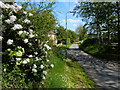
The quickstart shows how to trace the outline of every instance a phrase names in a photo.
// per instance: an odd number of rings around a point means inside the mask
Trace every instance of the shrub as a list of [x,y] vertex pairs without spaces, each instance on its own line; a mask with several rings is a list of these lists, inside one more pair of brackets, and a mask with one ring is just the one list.
[[[49,46],[47,41],[44,41],[44,42],[39,39],[38,40],[38,35],[35,31],[36,26],[33,26],[31,20],[30,22],[31,17],[34,17],[34,13],[31,13],[27,11],[20,6],[19,7],[16,3],[12,3],[10,4],[6,3],[6,4],[0,1],[0,6],[2,9],[2,24],[3,28],[2,32],[3,34],[4,35],[0,36],[3,44],[2,49],[3,54],[2,58],[3,72],[3,87],[15,88],[21,88],[22,85],[24,88],[25,84],[23,83],[28,83],[29,81],[34,82],[41,82],[43,78],[44,80],[47,73],[47,68],[48,70],[51,66],[48,59],[49,59],[49,57],[48,53],[51,49],[51,47]],[[17,86],[16,84],[17,82]],[[12,86],[13,84],[13,87]]]
[[81,46],[86,47],[89,45],[91,45],[96,44],[98,39],[96,38],[91,38],[93,39],[88,39],[84,40],[81,44]]

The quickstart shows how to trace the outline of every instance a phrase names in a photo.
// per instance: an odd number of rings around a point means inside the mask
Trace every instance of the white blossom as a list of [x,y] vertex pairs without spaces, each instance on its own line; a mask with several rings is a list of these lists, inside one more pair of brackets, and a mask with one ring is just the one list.
[[46,56],[41,56],[41,58],[44,58]]
[[39,52],[34,52],[35,55],[39,54],[37,53]]
[[8,47],[7,51],[11,51],[10,47],[9,49]]
[[30,22],[30,20],[26,19],[22,22],[29,24]]
[[47,51],[45,51],[45,54],[47,54]]
[[13,41],[12,39],[8,39],[7,44],[10,45],[14,42]]
[[27,56],[30,57],[34,57],[31,55]]
[[17,46],[18,49],[22,49],[22,52],[26,51],[23,49],[25,48],[20,47],[22,46]]
[[44,44],[44,48],[45,47],[49,50],[52,48],[46,44]]
[[30,59],[28,58],[25,60],[28,62],[30,62]]
[[23,27],[19,24],[14,24],[14,27],[12,28],[13,30],[22,29]]
[[9,17],[11,18],[6,20],[4,21],[9,24],[14,22],[17,18],[17,17],[13,15]]
[[54,65],[53,64],[50,65],[53,69]]
[[20,58],[16,58],[17,61],[20,61],[22,59]]
[[47,61],[48,62],[49,62],[48,58]]
[[31,46],[33,44],[31,43],[27,43]]
[[39,67],[42,69],[45,67],[42,65]]
[[24,31],[19,31],[18,33],[20,36],[23,32]]
[[12,10],[9,14],[9,16],[13,14]]
[[15,8],[19,10],[22,9],[22,7],[18,5],[17,4],[17,8]]
[[21,63],[16,62],[16,65],[19,65]]
[[46,41],[47,44],[49,41]]
[[38,59],[40,58],[36,57],[36,61],[40,60]]
[[28,34],[30,34],[26,31],[23,31],[23,33]]
[[30,32],[26,32],[27,36],[29,33]]
[[37,39],[34,40],[37,41]]
[[17,12],[16,9],[16,7],[14,5],[6,4],[7,7],[10,8],[15,12]]
[[22,12],[25,14],[27,14],[27,12],[25,11]]
[[37,68],[37,65],[35,63],[33,67],[36,68]]
[[45,76],[43,76],[43,79],[45,79]]
[[0,41],[2,41],[3,37],[1,35],[0,37]]
[[18,50],[19,49],[23,48],[21,46],[17,46]]
[[13,15],[11,16],[10,17],[10,21],[12,22],[16,21],[17,17]]
[[27,31],[22,31],[25,33],[27,33]]
[[11,23],[10,19],[5,20],[6,23],[10,24]]
[[30,33],[29,38],[33,38],[34,36],[35,35],[31,34]]
[[39,60],[42,60],[40,57]]
[[5,67],[3,71],[6,72],[6,68]]
[[35,34],[35,36],[38,36],[38,34]]
[[47,57],[47,55],[44,56]]
[[33,14],[31,13],[29,13],[29,16],[33,16]]
[[25,60],[24,59],[23,64],[27,64],[27,61]]
[[1,0],[0,3],[0,7],[3,8],[8,8]]
[[4,4],[6,5],[6,8],[10,8],[16,13],[19,9],[13,5],[8,4]]
[[0,18],[3,18],[4,15],[2,14],[1,13]]
[[43,75],[44,73],[46,76],[47,72],[48,71],[43,71]]
[[22,9],[22,7],[16,4],[16,3],[12,4],[15,6],[17,10],[18,10]]
[[38,71],[34,68],[33,67],[32,72],[36,72]]
[[29,32],[32,33],[34,31],[31,29],[29,29]]
[[28,43],[28,39],[24,39],[24,43]]

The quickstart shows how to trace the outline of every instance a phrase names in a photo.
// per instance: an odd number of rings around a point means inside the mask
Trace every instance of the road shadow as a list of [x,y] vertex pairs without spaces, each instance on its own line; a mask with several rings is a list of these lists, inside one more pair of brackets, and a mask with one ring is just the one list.
[[75,61],[78,61],[81,67],[82,66],[85,70],[88,74],[89,74],[92,79],[93,77],[93,80],[97,83],[99,87],[106,88],[118,89],[119,88],[119,84],[118,86],[120,78],[118,74],[119,70],[118,72],[119,68],[118,70],[118,63],[110,62],[98,59],[99,58],[92,57],[92,56],[77,48],[71,48],[67,50],[67,57]]

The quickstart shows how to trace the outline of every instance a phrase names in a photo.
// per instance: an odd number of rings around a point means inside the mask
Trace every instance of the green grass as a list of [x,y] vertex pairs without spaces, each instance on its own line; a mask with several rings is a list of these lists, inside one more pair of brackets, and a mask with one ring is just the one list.
[[66,86],[65,87],[65,83],[61,78],[63,77],[60,75],[64,75],[65,62],[61,60],[62,59],[55,57],[57,56],[51,56],[52,63],[56,66],[51,70],[50,71],[47,76],[46,84],[47,82],[46,87],[47,88],[59,88],[57,87],[61,88],[65,88]]
[[59,49],[67,49],[71,46],[69,45],[62,45],[57,47],[59,47]]
[[110,43],[113,45],[118,45],[118,43]]
[[88,75],[84,70],[84,69],[79,66],[78,63],[69,59],[64,59],[60,58],[55,55],[52,55],[51,58],[52,61],[50,62],[52,63],[56,66],[50,70],[46,78],[44,87],[47,88],[96,88],[96,86],[94,82],[90,79]]

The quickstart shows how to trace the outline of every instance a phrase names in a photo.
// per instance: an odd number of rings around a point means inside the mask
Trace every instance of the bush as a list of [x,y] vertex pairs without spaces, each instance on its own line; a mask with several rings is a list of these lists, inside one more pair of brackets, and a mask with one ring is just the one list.
[[97,43],[98,39],[97,38],[93,38],[91,39],[87,39],[85,40],[81,43],[80,44],[83,48],[89,46],[87,45],[92,45]]
[[3,31],[2,29],[3,36],[0,36],[1,39],[3,44],[2,50],[3,54],[2,58],[3,74],[3,82],[2,84],[3,88],[22,88],[29,87],[29,85],[27,83],[31,82],[31,85],[35,86],[34,84],[38,82],[39,84],[44,78],[45,80],[45,76],[47,73],[47,71],[51,66],[49,62],[49,57],[48,53],[51,49],[51,47],[49,46],[47,41],[40,41],[42,40],[38,39],[38,35],[35,31],[36,26],[33,26],[31,21],[30,20],[33,16],[34,18],[34,13],[29,13],[31,12],[27,11],[20,6],[14,3],[15,4],[4,4],[4,3],[0,1],[0,6],[2,9],[2,21]]
[[110,46],[102,44],[99,44],[97,41],[97,39],[89,39],[85,40],[81,45],[80,43],[79,47],[88,53],[97,57],[106,58],[106,54],[112,51]]

